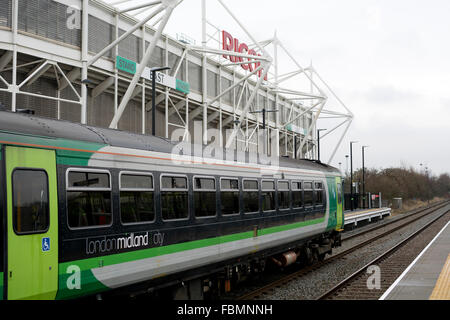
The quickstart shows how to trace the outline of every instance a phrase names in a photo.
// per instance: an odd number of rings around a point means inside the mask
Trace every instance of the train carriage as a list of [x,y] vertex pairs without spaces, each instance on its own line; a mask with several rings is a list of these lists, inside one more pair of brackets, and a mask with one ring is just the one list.
[[159,289],[177,298],[203,298],[206,290],[215,291],[217,286],[228,290],[232,279],[241,274],[263,269],[268,260],[284,266],[300,258],[310,261],[315,257],[321,259],[334,247],[340,245],[340,232],[344,224],[340,173],[337,169],[311,161],[280,158],[278,166],[262,165],[262,159],[250,161],[252,155],[225,150],[210,157],[197,157],[205,148],[192,145],[178,145],[165,139],[8,112],[0,112],[0,210],[3,222],[0,231],[0,299],[67,299],[111,292],[146,292]]

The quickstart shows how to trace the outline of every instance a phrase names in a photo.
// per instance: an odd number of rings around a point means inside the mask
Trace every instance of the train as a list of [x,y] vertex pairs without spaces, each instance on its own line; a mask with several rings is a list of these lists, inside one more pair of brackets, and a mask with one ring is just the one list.
[[39,117],[34,114],[2,110],[0,116],[0,300],[101,298],[110,295],[124,294],[131,295],[146,294],[182,299],[206,299],[229,292],[234,285],[250,274],[262,272],[269,264],[282,267],[301,261],[308,264],[321,260],[341,243],[341,233],[344,227],[342,180],[340,170],[316,161],[279,157],[276,164],[267,164],[261,155],[225,149],[205,155],[207,147],[171,141],[167,139]]

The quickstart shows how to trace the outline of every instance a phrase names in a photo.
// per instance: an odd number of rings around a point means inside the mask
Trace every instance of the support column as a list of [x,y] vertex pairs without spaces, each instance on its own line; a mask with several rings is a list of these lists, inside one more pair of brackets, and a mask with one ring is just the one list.
[[167,5],[164,17],[159,26],[147,50],[143,59],[139,65],[138,69],[135,74],[119,106],[117,113],[114,117],[109,127],[114,128],[116,127],[131,97],[138,82],[141,77],[143,72],[155,49],[158,41],[174,9],[175,4],[174,0],[171,4]]
[[[208,117],[207,113],[208,109],[207,106],[207,58],[206,53],[201,53],[203,54],[202,63],[202,85],[203,119],[203,145],[207,145],[208,141],[207,124],[207,119]],[[206,36],[207,38],[206,29],[206,0],[202,0],[202,46],[205,51],[206,49]]]
[[20,0],[13,0],[12,20],[13,36],[13,59],[12,82],[12,102],[11,104],[12,112],[16,112],[17,88],[17,44],[18,22],[18,1]]
[[[87,64],[88,56],[88,31],[89,25],[88,20],[89,14],[88,10],[89,6],[89,0],[83,0],[82,17],[82,40],[81,51],[82,61],[81,80],[88,80],[88,68]],[[87,121],[87,83],[81,83],[81,123],[86,125]]]

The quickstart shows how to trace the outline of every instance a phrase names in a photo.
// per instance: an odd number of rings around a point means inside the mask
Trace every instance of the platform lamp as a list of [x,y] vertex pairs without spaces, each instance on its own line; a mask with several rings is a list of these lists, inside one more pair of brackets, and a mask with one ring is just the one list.
[[152,135],[156,137],[156,72],[158,72],[172,69],[169,67],[156,67],[150,69],[152,80]]
[[362,146],[362,181],[363,195],[364,206],[365,208],[365,202],[366,204],[365,200],[366,196],[365,191],[365,168],[364,164],[365,154],[365,148],[369,148],[371,146]]
[[266,113],[272,113],[279,112],[279,110],[268,110],[264,108],[264,109],[256,111],[249,112],[249,113],[254,114],[258,113],[262,113],[263,117],[263,127],[262,127],[264,135],[264,148],[263,153],[266,154],[267,143],[266,124]]
[[317,144],[318,156],[318,162],[320,162],[320,133],[321,131],[325,131],[328,129],[317,129],[317,142],[318,146]]
[[358,141],[351,141],[350,144],[350,182],[350,195],[351,211],[354,211],[353,190],[353,171],[352,154],[352,145],[356,143],[358,143]]

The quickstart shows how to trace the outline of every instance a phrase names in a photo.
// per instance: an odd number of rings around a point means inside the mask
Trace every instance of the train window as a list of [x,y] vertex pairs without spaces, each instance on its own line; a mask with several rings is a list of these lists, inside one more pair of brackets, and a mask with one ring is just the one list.
[[262,205],[263,211],[270,211],[275,210],[275,182],[273,181],[263,180],[262,183]]
[[154,197],[154,185],[153,176],[147,174],[125,173],[120,173],[120,211],[121,221],[123,224],[138,223],[151,222],[155,220]]
[[183,176],[161,176],[161,205],[162,217],[164,220],[168,220],[187,219],[189,214],[188,205],[188,186],[187,177]]
[[312,182],[304,182],[303,184],[303,188],[306,190],[311,190],[313,189],[313,185]]
[[14,171],[12,175],[13,195],[13,226],[16,234],[28,234],[45,233],[49,227],[49,206],[48,183],[48,177],[46,172],[41,170],[25,170],[19,169]]
[[287,181],[278,181],[278,196],[279,208],[282,209],[289,209],[290,207],[289,187],[289,182]]
[[312,189],[313,185],[312,182],[305,182],[303,183],[304,191],[304,205],[307,207],[313,206],[314,197],[314,193]]
[[259,190],[258,185],[258,181],[256,180],[244,180],[244,190],[249,190],[247,191],[254,190]]
[[70,228],[76,228],[110,226],[112,222],[111,189],[110,176],[109,172],[85,171],[72,171],[70,168],[67,173],[67,192],[68,222]]
[[303,183],[294,181],[293,183],[292,181],[292,196],[293,208],[299,208],[303,207],[302,190],[302,184]]
[[316,182],[315,185],[314,195],[315,201],[315,205],[318,206],[323,206],[324,204],[324,199],[323,192],[324,194],[323,185],[324,184]]
[[259,212],[259,190],[258,181],[256,180],[243,180],[243,186],[244,184],[243,193],[244,212],[247,213],[252,213]]
[[211,217],[216,215],[216,183],[214,178],[194,177],[194,201],[195,217]]
[[88,172],[84,172],[70,171],[68,177],[68,187],[71,188],[110,188],[109,175],[104,173]]
[[239,201],[239,183],[238,179],[229,179],[221,178],[221,209],[222,215],[226,215],[239,214],[240,210]]

